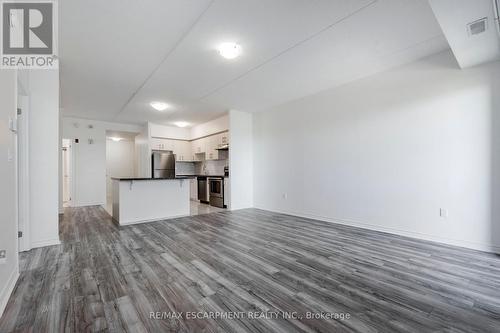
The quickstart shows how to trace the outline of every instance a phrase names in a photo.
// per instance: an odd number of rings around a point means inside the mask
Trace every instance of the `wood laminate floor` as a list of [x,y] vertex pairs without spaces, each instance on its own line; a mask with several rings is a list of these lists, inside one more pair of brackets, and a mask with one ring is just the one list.
[[[102,207],[68,208],[60,224],[61,245],[35,249],[21,255],[21,275],[0,322],[0,332],[203,332],[487,332],[500,332],[500,258],[495,255],[339,225],[251,209],[232,212],[228,211],[118,228]],[[217,318],[218,315],[239,317],[239,319]],[[308,312],[324,318],[307,318]],[[214,318],[188,318],[194,315],[201,317],[209,315]],[[269,318],[255,319],[265,313]]]
[[193,216],[197,215],[213,213],[217,212],[221,212],[227,210],[224,208],[220,208],[206,204],[202,203],[198,201],[191,200],[190,203],[190,215]]

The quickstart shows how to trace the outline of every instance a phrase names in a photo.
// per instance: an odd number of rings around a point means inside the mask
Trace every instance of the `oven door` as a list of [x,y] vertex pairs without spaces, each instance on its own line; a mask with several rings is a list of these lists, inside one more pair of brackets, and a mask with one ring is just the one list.
[[209,178],[209,182],[210,196],[218,197],[223,198],[223,180],[219,178]]

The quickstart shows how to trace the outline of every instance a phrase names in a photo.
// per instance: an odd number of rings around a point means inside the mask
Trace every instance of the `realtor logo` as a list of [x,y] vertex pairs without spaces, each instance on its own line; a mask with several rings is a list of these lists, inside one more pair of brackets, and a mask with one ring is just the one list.
[[23,2],[4,1],[1,3],[2,33],[1,68],[56,68],[57,64],[56,56],[54,46],[56,28],[54,22],[55,17],[54,13],[56,5],[51,1]]

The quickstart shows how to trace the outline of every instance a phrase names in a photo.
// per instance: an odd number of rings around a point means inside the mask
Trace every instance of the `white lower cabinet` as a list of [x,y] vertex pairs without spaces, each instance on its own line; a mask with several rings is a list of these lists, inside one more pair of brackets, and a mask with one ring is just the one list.
[[198,192],[197,179],[195,178],[190,180],[190,199],[195,201],[198,199],[198,195],[197,190]]

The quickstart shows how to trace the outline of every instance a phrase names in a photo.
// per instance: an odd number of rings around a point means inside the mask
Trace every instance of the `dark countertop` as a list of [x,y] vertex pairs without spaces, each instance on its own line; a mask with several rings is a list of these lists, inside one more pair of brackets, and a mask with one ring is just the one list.
[[200,174],[197,174],[193,175],[177,175],[177,177],[213,177],[222,178],[227,177],[229,176],[219,175],[210,175]]
[[135,181],[154,180],[176,180],[189,179],[193,179],[199,177],[207,177],[224,178],[229,176],[219,175],[211,175],[197,174],[195,175],[178,175],[174,178],[154,178],[134,177],[111,177],[112,180],[125,181]]
[[126,177],[122,178],[116,177],[111,177],[111,179],[121,181],[135,181],[154,180],[178,180],[191,179],[195,177],[193,176],[177,176],[174,178],[146,178]]

